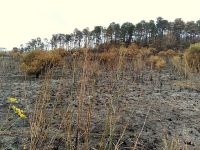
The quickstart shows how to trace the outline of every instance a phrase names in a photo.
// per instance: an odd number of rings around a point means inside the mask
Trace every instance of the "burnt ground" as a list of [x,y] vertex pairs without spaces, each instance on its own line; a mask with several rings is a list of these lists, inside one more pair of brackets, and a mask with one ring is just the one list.
[[[99,149],[99,144],[103,136],[105,129],[105,122],[112,120],[112,126],[107,125],[108,128],[105,137],[104,143],[107,143],[106,148],[108,148],[108,144],[111,139],[109,135],[111,126],[113,130],[112,149],[117,142],[127,124],[127,127],[119,143],[118,149],[122,150],[131,149],[137,141],[137,149],[160,149],[164,148],[163,138],[167,137],[170,146],[173,138],[179,141],[178,145],[183,148],[186,144],[188,149],[200,149],[200,92],[197,90],[181,87],[178,83],[186,79],[166,67],[160,72],[155,70],[154,72],[144,71],[140,77],[136,79],[136,73],[131,70],[124,70],[117,81],[115,73],[107,70],[99,70],[98,80],[94,82],[92,76],[87,79],[88,83],[84,88],[81,85],[85,82],[78,77],[83,73],[80,72],[76,74],[75,81],[72,85],[72,70],[66,69],[67,75],[61,77],[56,75],[60,74],[59,70],[48,81],[47,95],[49,95],[46,109],[50,112],[52,108],[56,105],[56,111],[55,116],[52,122],[52,129],[49,133],[49,139],[56,134],[55,141],[53,143],[55,149],[64,149],[66,133],[65,128],[61,128],[57,136],[58,127],[62,114],[68,111],[70,107],[73,111],[72,130],[75,131],[77,123],[76,116],[79,102],[83,107],[81,113],[81,121],[82,127],[85,127],[87,122],[86,115],[91,105],[91,117],[89,133],[89,149]],[[36,79],[33,77],[24,77],[22,73],[11,69],[8,73],[2,69],[1,75],[0,102],[0,124],[4,123],[9,103],[6,97],[13,97],[17,98],[19,102],[17,106],[25,110],[28,118],[24,120],[20,119],[16,124],[7,130],[8,132],[0,137],[0,145],[1,149],[7,148],[11,150],[23,148],[22,147],[24,141],[29,148],[30,138],[28,132],[30,128],[30,117],[34,112],[34,107],[38,96],[42,99],[42,89],[45,78]],[[80,143],[84,143],[85,131],[80,129]],[[3,130],[13,123],[16,117],[13,117],[4,125]],[[76,135],[73,131],[72,139],[74,147],[76,146]],[[80,144],[80,149],[84,149],[83,144]],[[85,91],[80,97],[81,89]],[[59,94],[59,101],[55,102]],[[199,82],[198,76],[194,79]],[[187,79],[188,85],[192,83]],[[49,141],[47,140],[47,146]]]

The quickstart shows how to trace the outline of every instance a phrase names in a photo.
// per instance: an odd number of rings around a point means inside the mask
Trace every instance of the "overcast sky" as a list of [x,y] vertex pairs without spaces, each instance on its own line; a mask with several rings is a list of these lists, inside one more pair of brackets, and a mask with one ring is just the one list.
[[67,34],[72,33],[75,28],[77,28],[82,31],[83,28],[87,27],[91,30],[93,30],[95,26],[101,25],[106,28],[112,22],[119,23],[120,25],[126,22],[130,22],[135,24],[143,20],[147,21],[151,20],[155,20],[159,16],[169,21],[173,21],[177,18],[182,18],[186,22],[191,20],[196,21],[200,19],[199,7],[200,5],[200,0],[129,0],[0,0],[0,47],[4,47],[10,50],[14,47],[18,47],[22,44],[24,44],[34,38],[41,37],[42,39],[46,38],[50,39],[52,34],[61,33]]

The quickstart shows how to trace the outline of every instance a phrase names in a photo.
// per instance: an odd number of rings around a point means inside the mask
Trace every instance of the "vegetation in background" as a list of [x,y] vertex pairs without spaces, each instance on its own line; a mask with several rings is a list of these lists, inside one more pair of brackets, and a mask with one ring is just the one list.
[[95,26],[94,29],[90,30],[86,26],[82,31],[76,28],[74,30],[72,33],[54,33],[50,39],[46,38],[43,40],[39,37],[32,39],[26,43],[26,45],[21,44],[19,48],[18,48],[21,53],[29,51],[35,49],[39,48],[43,50],[62,48],[69,50],[80,48],[94,48],[97,46],[101,46],[101,44],[107,44],[111,43],[116,45],[121,42],[124,42],[127,48],[133,42],[138,46],[149,47],[156,48],[157,51],[163,51],[170,49],[175,50],[179,50],[183,51],[184,49],[189,47],[190,45],[195,43],[200,42],[200,20],[194,21],[190,21],[184,22],[181,18],[177,18],[172,22],[169,21],[161,17],[157,17],[156,21],[152,20],[148,21],[143,20],[136,24],[132,24],[131,22],[126,22],[120,25],[119,23],[111,22],[107,27],[99,26]]

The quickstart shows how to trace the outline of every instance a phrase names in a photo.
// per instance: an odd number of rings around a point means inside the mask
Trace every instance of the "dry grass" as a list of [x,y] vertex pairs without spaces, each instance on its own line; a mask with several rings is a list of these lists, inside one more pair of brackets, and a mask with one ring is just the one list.
[[193,53],[191,56],[188,49],[182,54],[176,55],[169,58],[170,63],[172,66],[171,68],[173,73],[184,77],[184,79],[180,81],[176,81],[175,80],[174,85],[179,86],[186,89],[196,90],[199,91],[200,89],[199,83],[200,84],[199,80],[199,76],[197,72],[198,64],[199,64],[198,59],[195,60],[196,57],[199,57],[197,56],[196,55],[194,59],[193,57],[194,57]]
[[157,61],[155,65],[157,69],[158,67],[159,69],[164,67],[166,65],[166,61],[162,59],[161,58],[158,62]]
[[163,150],[188,150],[187,147],[187,145],[186,145],[183,147],[181,146],[179,138],[176,136],[170,138],[168,135],[165,135],[163,140],[164,144],[164,146]]
[[[169,50],[169,51],[160,53],[158,57],[151,54],[156,50],[154,49],[139,48],[133,44],[126,48],[122,46],[119,48],[112,47],[107,50],[95,53],[90,51],[90,49],[82,49],[72,52],[67,53],[61,49],[45,56],[45,59],[49,59],[49,55],[59,55],[58,63],[60,60],[60,55],[62,59],[62,76],[56,90],[52,92],[52,87],[51,83],[54,73],[48,70],[42,81],[42,86],[41,91],[36,97],[33,112],[29,109],[27,97],[25,97],[28,117],[28,120],[30,127],[29,131],[25,131],[24,135],[30,137],[30,141],[25,141],[24,147],[26,147],[31,150],[44,149],[55,149],[62,148],[68,150],[78,149],[77,150],[92,148],[90,144],[93,139],[93,135],[92,131],[95,112],[94,107],[95,97],[95,93],[99,79],[107,78],[110,83],[108,86],[103,89],[109,95],[107,101],[105,100],[104,114],[104,118],[100,118],[104,121],[103,131],[97,135],[98,139],[97,144],[99,150],[113,150],[123,149],[120,143],[130,122],[131,116],[127,121],[122,122],[124,113],[127,109],[132,110],[130,116],[134,115],[134,114],[143,92],[142,89],[138,101],[133,107],[125,106],[120,106],[118,101],[122,96],[128,83],[133,82],[131,78],[127,78],[124,70],[129,69],[139,78],[145,69],[151,71],[156,68],[161,69],[167,64],[164,56],[169,56],[171,62],[176,70],[181,74],[188,75],[190,70],[186,66],[188,67],[174,51]],[[173,138],[171,144],[165,136],[164,143],[165,150],[177,150],[179,148],[179,142],[177,138]],[[146,118],[141,129],[140,133],[137,137],[135,142],[130,149],[137,149],[137,146],[148,116],[149,107],[147,111]],[[174,84],[186,87],[188,82],[182,83],[177,82]],[[121,129],[119,134],[116,130],[118,124],[121,124]],[[62,97],[62,93],[68,93],[68,97],[64,99]],[[69,79],[69,82],[63,83],[64,79]],[[24,88],[24,93],[27,93],[26,88]],[[34,63],[36,58],[32,58]],[[122,83],[120,79],[125,79]],[[52,94],[54,94],[54,98],[52,99]],[[51,103],[51,108],[49,105]]]
[[179,86],[185,89],[196,90],[196,91],[200,91],[200,83],[198,79],[187,79],[189,80],[176,81],[173,83],[174,85]]

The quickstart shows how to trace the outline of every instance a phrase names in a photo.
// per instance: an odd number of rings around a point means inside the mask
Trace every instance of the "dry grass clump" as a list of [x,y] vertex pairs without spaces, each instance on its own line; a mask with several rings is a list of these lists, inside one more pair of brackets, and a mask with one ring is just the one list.
[[191,80],[193,79],[187,79],[189,80],[176,81],[172,84],[178,86],[179,86],[186,89],[195,90],[200,91],[200,84],[199,80],[195,79]]
[[160,57],[158,56],[150,56],[149,61],[151,63],[155,63],[159,61],[160,59]]
[[54,50],[52,51],[43,51],[39,49],[35,49],[37,50],[31,50],[33,51],[23,53],[22,58],[23,56],[23,59],[21,65],[22,70],[23,70],[28,74],[35,74],[43,69],[47,67],[57,66],[62,64],[62,59],[60,54]]
[[186,79],[190,74],[191,76],[191,71],[192,71],[188,64],[186,60],[186,59],[185,55],[184,57],[179,56],[175,56],[169,59],[169,60],[172,66],[171,69],[172,69],[174,73],[178,73],[180,75],[184,76]]
[[183,69],[184,69],[183,60],[182,62],[181,57],[177,56],[175,56],[170,59],[170,60],[173,66],[174,67],[180,71]]
[[[165,135],[163,140],[164,146],[163,150],[187,150],[188,149],[186,144],[180,144],[182,143],[180,139],[179,139],[177,135],[172,137],[170,137],[167,135]],[[182,145],[184,146],[181,146]]]
[[160,51],[158,54],[158,56],[162,57],[166,57],[166,51]]
[[158,54],[158,56],[165,58],[172,58],[174,56],[179,56],[183,54],[179,51],[175,51],[170,49],[171,50],[164,51],[160,51]]
[[154,69],[155,67],[159,69],[165,66],[166,65],[166,61],[165,60],[158,56],[153,56],[151,55],[148,60],[151,66],[151,69]]
[[160,59],[156,64],[156,68],[161,68],[165,66],[166,65],[166,61],[162,59]]
[[180,54],[180,51],[168,50],[166,52],[166,56],[171,57],[175,56],[176,55]]

